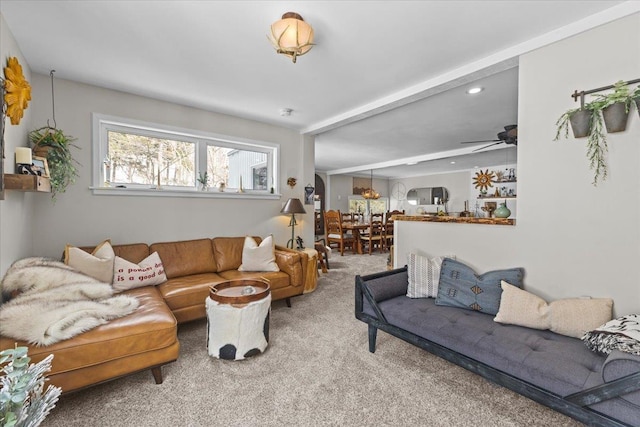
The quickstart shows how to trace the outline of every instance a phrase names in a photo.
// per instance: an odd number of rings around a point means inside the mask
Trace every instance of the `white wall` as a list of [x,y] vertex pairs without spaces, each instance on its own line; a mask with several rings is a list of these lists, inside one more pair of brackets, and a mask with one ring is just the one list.
[[[47,197],[46,195],[13,191],[5,191],[5,199],[0,201],[0,278],[14,260],[28,256],[32,253],[33,236],[34,200],[38,198]],[[5,144],[5,159],[0,159],[4,162],[3,167],[5,173],[15,173],[15,148],[19,146],[27,146],[27,133],[30,128],[34,100],[32,100],[24,112],[24,116],[18,125],[11,125],[10,118],[6,117],[4,138]],[[0,14],[0,65],[3,70],[9,57],[17,57],[27,81],[31,82],[31,71],[4,19]]]
[[[313,138],[303,137],[296,131],[230,116],[196,109],[61,79],[55,79],[56,118],[58,127],[76,138],[81,150],[76,150],[76,158],[82,165],[78,181],[57,197],[55,204],[46,196],[38,198],[35,203],[36,214],[32,221],[35,232],[35,244],[31,254],[59,257],[66,243],[78,245],[90,245],[110,237],[114,244],[124,243],[168,241],[220,236],[266,235],[272,233],[277,244],[284,245],[290,237],[289,218],[278,213],[289,197],[304,198],[304,184],[313,178]],[[160,197],[95,196],[90,192],[92,163],[91,116],[93,112],[130,118],[145,121],[280,144],[280,200],[267,200]],[[33,126],[43,126],[51,115],[50,76],[33,74]],[[306,241],[313,242],[313,213],[311,208],[306,215],[297,215],[299,222],[295,232]],[[286,185],[287,176],[295,176],[299,183],[292,189]]]
[[396,263],[403,266],[407,251],[416,251],[429,255],[453,253],[480,272],[507,267],[522,266],[526,269],[525,288],[547,299],[554,299],[586,295],[613,298],[615,315],[640,313],[640,181],[640,117],[634,108],[625,132],[609,135],[609,178],[596,187],[591,185],[593,175],[587,163],[585,139],[554,142],[556,119],[566,110],[575,106],[570,96],[575,89],[586,90],[640,77],[640,14],[636,14],[524,55],[520,58],[519,84],[518,217],[516,227],[466,224],[411,223],[400,221],[397,226]]

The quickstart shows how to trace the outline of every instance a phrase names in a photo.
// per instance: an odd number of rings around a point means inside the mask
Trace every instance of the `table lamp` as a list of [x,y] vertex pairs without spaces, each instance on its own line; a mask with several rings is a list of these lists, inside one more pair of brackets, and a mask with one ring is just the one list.
[[282,209],[280,213],[287,214],[291,214],[291,219],[289,225],[292,229],[292,237],[287,243],[287,247],[293,249],[295,240],[295,233],[294,231],[296,223],[295,214],[302,214],[306,212],[301,201],[297,198],[290,198],[286,203]]

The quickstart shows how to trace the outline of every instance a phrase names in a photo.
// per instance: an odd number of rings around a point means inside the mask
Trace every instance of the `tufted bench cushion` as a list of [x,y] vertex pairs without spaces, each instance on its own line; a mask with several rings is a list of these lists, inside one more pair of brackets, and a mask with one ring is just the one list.
[[[579,339],[559,335],[552,332],[496,323],[491,315],[456,308],[435,305],[435,300],[430,298],[413,299],[400,296],[380,302],[379,306],[389,323],[505,372],[560,395],[566,395],[582,390],[586,383],[602,382],[601,369],[606,357],[599,356],[587,349]],[[365,302],[364,312],[375,316],[370,305]]]

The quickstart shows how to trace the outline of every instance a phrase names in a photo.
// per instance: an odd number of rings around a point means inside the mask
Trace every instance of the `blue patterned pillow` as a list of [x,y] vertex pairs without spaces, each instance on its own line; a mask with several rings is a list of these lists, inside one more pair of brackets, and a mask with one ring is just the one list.
[[516,268],[491,271],[478,276],[470,267],[458,261],[446,257],[442,264],[437,297],[435,303],[437,305],[457,307],[481,312],[494,315],[498,312],[502,293],[501,282],[503,280],[522,289],[524,272],[523,268]]

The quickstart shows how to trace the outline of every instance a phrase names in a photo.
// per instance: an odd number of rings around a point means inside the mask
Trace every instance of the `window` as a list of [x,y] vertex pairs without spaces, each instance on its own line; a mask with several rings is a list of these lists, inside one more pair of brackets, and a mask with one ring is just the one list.
[[198,193],[198,178],[206,172],[212,189],[208,192],[213,195],[221,193],[218,189],[222,182],[225,186],[225,197],[241,188],[246,191],[242,195],[268,195],[277,193],[276,183],[278,145],[218,135],[113,117],[98,114],[94,114],[94,157],[93,190],[119,189],[123,191],[130,190],[162,190],[166,192],[189,192]]
[[359,196],[349,196],[348,200],[349,202],[349,212],[361,212],[363,213],[367,211],[367,203],[369,203],[371,213],[384,213],[388,211],[389,201],[388,197],[381,197],[375,200],[367,200]]

